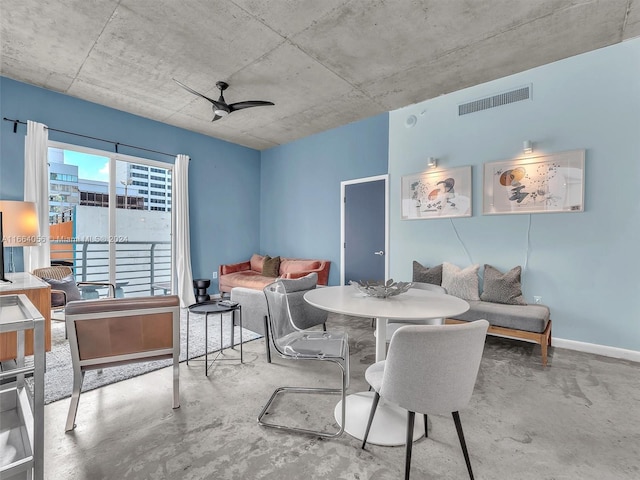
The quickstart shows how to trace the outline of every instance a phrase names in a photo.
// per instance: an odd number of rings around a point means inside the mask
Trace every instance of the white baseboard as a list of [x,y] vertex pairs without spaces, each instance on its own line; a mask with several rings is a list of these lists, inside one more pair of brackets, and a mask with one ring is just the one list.
[[562,348],[594,354],[636,362],[640,362],[640,351],[631,350],[577,341],[558,338],[552,338],[552,346]]

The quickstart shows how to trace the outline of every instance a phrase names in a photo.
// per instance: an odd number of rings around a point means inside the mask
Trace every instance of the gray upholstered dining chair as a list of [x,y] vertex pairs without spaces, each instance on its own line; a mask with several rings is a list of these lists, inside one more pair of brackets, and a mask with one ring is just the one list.
[[[386,333],[387,335],[387,343],[391,340],[393,334],[401,327],[407,325],[436,325],[444,323],[444,319],[440,318],[430,319],[412,321],[409,322],[402,319],[392,319],[388,320]],[[427,283],[413,282],[413,288],[445,294],[447,293],[445,288],[439,285]]]
[[484,347],[486,334],[489,324],[485,319],[465,324],[457,325],[434,325],[404,326],[397,330],[390,343],[387,359],[372,365],[365,371],[365,378],[375,391],[374,398],[362,445],[364,450],[380,397],[408,410],[405,470],[405,480],[410,478],[411,458],[415,413],[422,413],[424,417],[425,438],[427,435],[427,414],[452,414],[470,478],[474,479],[458,411],[467,406],[472,396]]
[[[346,332],[338,332],[314,330],[307,330],[310,326],[324,324],[328,313],[308,304],[303,297],[310,288],[299,288],[305,284],[303,279],[280,279],[265,287],[264,291],[268,312],[268,329],[273,347],[280,357],[291,360],[329,361],[334,363],[339,367],[341,374],[341,388],[282,386],[276,389],[258,416],[258,423],[263,426],[325,437],[335,437],[343,434],[345,422],[345,399],[349,378],[349,354],[348,337]],[[301,393],[340,394],[342,401],[341,421],[338,431],[314,430],[293,426],[265,422],[264,418],[275,399],[282,393]],[[311,288],[315,288],[315,283]]]

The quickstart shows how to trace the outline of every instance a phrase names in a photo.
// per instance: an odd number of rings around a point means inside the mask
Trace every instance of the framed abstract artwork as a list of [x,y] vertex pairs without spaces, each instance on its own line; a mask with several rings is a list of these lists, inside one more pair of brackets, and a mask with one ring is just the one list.
[[576,150],[545,155],[533,156],[521,159],[487,163],[484,166],[483,215],[499,214],[515,214],[569,212],[582,212],[584,208],[584,170],[585,150]]
[[401,217],[404,220],[461,217],[470,217],[472,213],[472,171],[471,166],[462,167],[433,171],[427,171],[402,177],[401,192],[402,197],[401,208]]

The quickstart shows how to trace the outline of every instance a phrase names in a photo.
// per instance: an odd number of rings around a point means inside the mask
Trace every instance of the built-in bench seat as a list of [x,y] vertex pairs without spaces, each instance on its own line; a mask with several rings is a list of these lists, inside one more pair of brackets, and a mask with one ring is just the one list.
[[550,311],[547,306],[538,304],[516,305],[502,304],[483,301],[468,301],[470,309],[466,312],[453,318],[447,319],[446,323],[462,323],[485,318],[491,324],[487,333],[527,340],[540,344],[542,357],[542,364],[546,367],[548,346],[551,346],[551,326]]

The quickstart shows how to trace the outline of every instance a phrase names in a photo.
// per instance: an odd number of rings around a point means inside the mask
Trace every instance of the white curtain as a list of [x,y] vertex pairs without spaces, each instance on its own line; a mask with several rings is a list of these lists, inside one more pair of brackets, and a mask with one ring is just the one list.
[[191,266],[189,216],[188,183],[188,176],[189,156],[180,154],[176,158],[174,173],[172,194],[176,223],[176,233],[174,245],[176,262],[177,293],[180,298],[181,306],[186,307],[196,302],[193,287],[193,278]]
[[50,266],[49,223],[49,195],[48,160],[48,130],[46,125],[31,121],[27,121],[27,135],[25,139],[24,197],[25,201],[35,202],[39,225],[39,234],[43,241],[38,246],[24,247],[24,271],[30,272],[37,268]]

